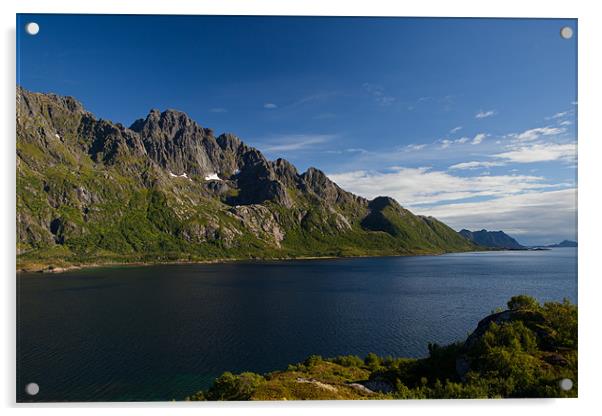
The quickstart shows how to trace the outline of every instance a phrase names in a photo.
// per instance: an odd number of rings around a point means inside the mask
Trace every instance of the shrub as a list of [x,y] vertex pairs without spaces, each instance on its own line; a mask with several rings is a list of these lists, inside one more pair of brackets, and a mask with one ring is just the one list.
[[304,365],[310,368],[323,361],[323,360],[322,356],[318,355],[311,355],[304,361]]
[[359,357],[356,355],[345,355],[343,356],[338,356],[329,360],[330,361],[336,364],[338,364],[347,367],[362,367],[364,364],[364,360],[363,360]]
[[207,393],[206,398],[209,400],[249,400],[254,391],[266,380],[260,375],[250,372],[246,372],[239,375],[235,375],[230,372],[226,372],[217,378],[212,386]]
[[381,359],[374,353],[368,353],[364,360],[364,363],[369,369],[374,370],[378,369],[381,365]]
[[489,354],[494,348],[499,347],[514,351],[521,351],[532,352],[537,349],[537,341],[534,333],[524,325],[523,321],[516,321],[501,324],[491,323],[489,328],[482,337],[480,341],[484,349],[483,354]]
[[535,310],[539,309],[540,305],[533,297],[526,295],[518,295],[512,297],[507,303],[508,308],[512,310],[524,309]]

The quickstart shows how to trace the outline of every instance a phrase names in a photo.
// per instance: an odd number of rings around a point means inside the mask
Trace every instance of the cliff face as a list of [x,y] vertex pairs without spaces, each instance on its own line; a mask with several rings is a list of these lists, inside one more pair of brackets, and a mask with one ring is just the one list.
[[202,127],[182,112],[153,110],[144,118],[136,121],[129,127],[96,118],[71,97],[35,93],[19,88],[17,98],[17,242],[21,263],[47,263],[63,259],[65,263],[113,260],[189,260],[237,258],[271,258],[305,256],[435,253],[474,249],[473,244],[437,220],[415,216],[389,197],[369,201],[341,189],[320,170],[313,168],[301,173],[285,159],[270,161],[258,150],[245,144],[231,133],[214,137],[213,130]]

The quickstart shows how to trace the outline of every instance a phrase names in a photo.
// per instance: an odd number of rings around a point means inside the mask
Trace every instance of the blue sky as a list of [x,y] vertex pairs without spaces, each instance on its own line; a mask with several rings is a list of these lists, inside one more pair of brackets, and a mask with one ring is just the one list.
[[[273,158],[286,157],[301,170],[313,165],[323,170],[344,188],[365,196],[390,195],[415,212],[438,217],[456,229],[502,229],[526,244],[538,244],[576,238],[576,28],[576,20],[371,18],[40,15],[18,15],[18,83],[31,90],[76,96],[94,115],[128,125],[152,108],[183,110],[202,125],[218,132],[232,132]],[[29,37],[22,28],[31,20],[40,24],[40,34]],[[562,26],[573,27],[575,38],[566,41],[558,34]]]

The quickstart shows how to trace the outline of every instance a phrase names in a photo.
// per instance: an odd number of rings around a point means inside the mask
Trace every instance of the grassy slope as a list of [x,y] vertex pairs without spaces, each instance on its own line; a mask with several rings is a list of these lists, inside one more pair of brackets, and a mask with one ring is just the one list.
[[[365,213],[360,206],[333,207],[333,211],[295,190],[289,190],[297,207],[289,209],[270,203],[264,204],[279,217],[286,236],[279,248],[264,235],[258,235],[243,226],[227,211],[231,208],[215,197],[208,197],[203,188],[203,178],[171,178],[161,169],[122,145],[117,145],[110,163],[91,157],[87,150],[94,145],[94,139],[80,124],[85,117],[81,112],[71,112],[54,97],[38,94],[27,94],[36,115],[27,114],[21,105],[17,126],[17,181],[18,247],[17,269],[27,270],[118,262],[208,261],[234,259],[385,255],[428,254],[472,250],[476,247],[437,220],[416,217],[407,211],[402,218],[394,211],[384,213],[394,232],[365,230],[359,221]],[[186,238],[194,230],[208,225],[215,231],[215,236],[203,240]],[[343,229],[336,224],[341,213],[351,220],[351,229]],[[82,191],[91,194],[92,202],[82,203]],[[98,123],[115,134],[116,128],[106,122]]]

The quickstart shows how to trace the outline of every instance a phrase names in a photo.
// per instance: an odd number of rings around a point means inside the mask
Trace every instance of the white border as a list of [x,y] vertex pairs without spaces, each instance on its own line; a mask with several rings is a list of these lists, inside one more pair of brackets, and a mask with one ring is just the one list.
[[[81,414],[83,406],[90,415],[104,414],[109,409],[116,414],[139,415],[153,415],[168,412],[207,412],[225,414],[280,414],[284,411],[290,414],[331,413],[339,409],[347,414],[364,414],[370,410],[391,414],[414,411],[429,414],[505,414],[525,411],[552,414],[585,414],[594,409],[601,384],[599,380],[602,342],[598,317],[602,314],[599,300],[601,275],[596,256],[601,240],[600,185],[602,158],[600,143],[602,139],[599,123],[601,107],[595,98],[602,97],[601,84],[602,66],[600,58],[602,35],[601,14],[595,8],[595,2],[577,0],[534,2],[522,0],[488,1],[454,0],[426,0],[409,2],[333,0],[280,1],[276,0],[230,0],[214,1],[170,0],[166,1],[62,0],[22,0],[18,2],[1,1],[3,38],[2,47],[2,74],[3,96],[0,102],[0,113],[4,134],[2,138],[0,185],[2,200],[2,271],[2,319],[0,323],[3,337],[0,346],[2,353],[0,388],[0,402],[11,413],[17,409],[24,414],[40,411],[46,414]],[[579,400],[435,401],[373,402],[249,403],[245,404],[213,403],[198,406],[184,403],[135,404],[65,404],[34,406],[15,405],[15,278],[15,223],[15,152],[15,16],[16,12],[25,13],[211,14],[290,15],[407,16],[490,17],[558,17],[579,19],[579,268],[580,349]]]

